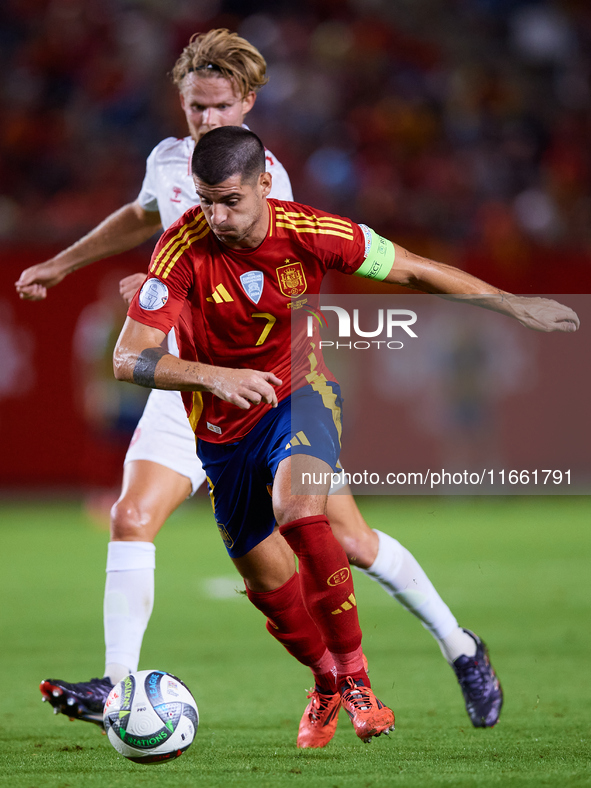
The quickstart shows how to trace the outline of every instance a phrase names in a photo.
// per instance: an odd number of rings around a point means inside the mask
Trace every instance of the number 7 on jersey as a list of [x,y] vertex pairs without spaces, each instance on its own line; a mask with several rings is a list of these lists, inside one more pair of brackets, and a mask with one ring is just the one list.
[[255,345],[255,346],[259,346],[263,344],[267,338],[272,328],[276,321],[276,317],[269,313],[253,313],[250,317],[257,318],[261,318],[266,320],[267,322],[262,331]]

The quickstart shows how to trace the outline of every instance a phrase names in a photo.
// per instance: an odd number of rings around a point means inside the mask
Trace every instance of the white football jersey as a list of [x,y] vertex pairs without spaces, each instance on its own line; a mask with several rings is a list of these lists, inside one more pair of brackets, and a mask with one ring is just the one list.
[[[168,138],[159,143],[150,154],[147,160],[146,173],[138,199],[141,206],[148,211],[159,211],[164,230],[177,220],[185,211],[199,203],[191,173],[191,159],[195,144],[191,136],[183,138]],[[266,150],[266,169],[272,176],[272,187],[270,197],[278,199],[292,201],[293,197],[290,181],[285,169],[270,151]]]

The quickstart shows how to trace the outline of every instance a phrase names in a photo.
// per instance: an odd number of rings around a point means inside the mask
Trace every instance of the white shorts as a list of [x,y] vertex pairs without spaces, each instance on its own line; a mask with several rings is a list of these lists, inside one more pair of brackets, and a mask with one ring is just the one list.
[[132,438],[123,464],[138,460],[147,460],[164,466],[190,479],[193,495],[205,480],[206,476],[196,452],[196,439],[187,417],[180,393],[175,391],[152,390]]

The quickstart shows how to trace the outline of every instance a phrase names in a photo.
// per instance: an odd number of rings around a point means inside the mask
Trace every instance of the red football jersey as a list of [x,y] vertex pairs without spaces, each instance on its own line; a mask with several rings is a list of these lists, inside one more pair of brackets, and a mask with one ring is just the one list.
[[[270,219],[268,232],[263,242],[254,249],[232,250],[219,241],[209,227],[199,206],[190,209],[160,237],[151,261],[148,278],[130,306],[129,316],[139,322],[168,332],[175,324],[179,330],[181,358],[229,368],[245,368],[274,372],[283,382],[276,392],[280,401],[294,390],[310,383],[321,387],[327,380],[335,380],[326,367],[319,346],[318,322],[314,319],[314,336],[307,337],[307,320],[297,320],[298,329],[292,333],[292,315],[308,317],[307,308],[317,308],[320,285],[327,270],[333,268],[347,274],[355,273],[365,258],[365,241],[362,229],[349,220],[301,204],[271,199],[267,201]],[[191,423],[198,437],[217,443],[235,442],[245,435],[269,409],[269,405],[252,406],[249,410],[243,410],[206,392],[189,393]]]

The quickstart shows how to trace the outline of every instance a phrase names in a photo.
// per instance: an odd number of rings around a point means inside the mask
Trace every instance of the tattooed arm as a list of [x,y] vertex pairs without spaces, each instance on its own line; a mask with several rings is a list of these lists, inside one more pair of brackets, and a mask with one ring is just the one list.
[[243,409],[249,409],[252,404],[266,403],[277,406],[277,397],[273,387],[281,384],[281,380],[269,372],[241,369],[229,369],[181,359],[169,353],[160,346],[166,336],[163,331],[140,323],[128,317],[123,327],[114,352],[114,371],[116,379],[151,388],[182,391],[207,391]]

